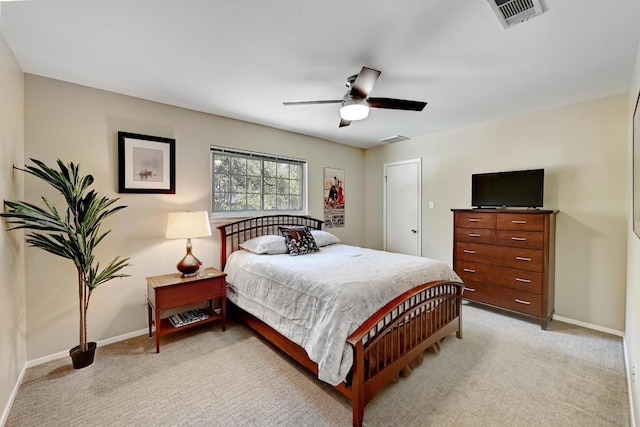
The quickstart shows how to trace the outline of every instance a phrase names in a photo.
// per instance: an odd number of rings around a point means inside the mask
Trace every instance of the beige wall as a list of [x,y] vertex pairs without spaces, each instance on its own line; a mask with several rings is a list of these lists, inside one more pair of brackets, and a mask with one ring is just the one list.
[[[23,233],[0,231],[0,425],[3,424],[4,410],[8,411],[7,405],[26,361],[25,290],[24,244]],[[0,199],[7,200],[23,198],[23,174],[13,170],[13,164],[21,166],[23,162],[23,74],[17,64],[2,35],[0,36]]]
[[[631,386],[632,411],[635,416],[636,423],[640,421],[640,370],[640,324],[640,240],[633,231],[633,214],[632,210],[633,200],[631,195],[633,190],[631,171],[628,174],[629,214],[627,252],[627,273],[625,335],[625,345],[627,357],[627,369],[636,366],[636,383]],[[632,85],[629,97],[629,116],[631,120],[640,88],[640,48],[639,46],[634,72]],[[633,155],[632,144],[632,133],[631,126],[629,126],[628,151],[629,165],[631,169],[631,160]]]
[[[211,144],[228,146],[302,158],[308,161],[310,214],[321,218],[323,213],[323,167],[345,168],[347,205],[346,227],[333,230],[343,241],[354,244],[363,244],[363,150],[244,122],[205,114],[31,75],[25,75],[25,156],[51,163],[58,159],[80,163],[82,172],[94,174],[96,189],[106,195],[121,198],[120,202],[128,207],[107,220],[106,226],[112,229],[97,257],[106,261],[116,255],[131,257],[132,266],[125,271],[132,277],[112,281],[97,289],[93,295],[89,312],[89,340],[98,341],[145,328],[147,324],[145,299],[146,285],[145,277],[173,272],[185,249],[185,241],[163,239],[167,213],[176,210],[209,210],[210,187],[209,148]],[[70,262],[36,249],[26,249],[27,352],[29,360],[67,350],[77,344],[77,318],[75,274]],[[121,131],[176,138],[176,195],[117,194],[117,131]],[[213,237],[193,240],[193,253],[207,265],[219,266],[219,240],[215,229]],[[24,179],[26,200],[36,201],[42,193],[52,196],[49,189],[30,176]]]
[[[382,248],[382,172],[384,163],[421,157],[423,161],[422,196],[423,255],[452,263],[452,208],[470,208],[471,173],[536,168],[545,168],[545,208],[560,210],[557,219],[556,295],[556,315],[617,331],[624,331],[625,279],[627,223],[627,143],[628,115],[627,95],[619,95],[465,128],[430,135],[365,151],[365,179],[367,187],[365,227],[367,231],[365,245]],[[428,201],[435,201],[435,209],[428,209]]]

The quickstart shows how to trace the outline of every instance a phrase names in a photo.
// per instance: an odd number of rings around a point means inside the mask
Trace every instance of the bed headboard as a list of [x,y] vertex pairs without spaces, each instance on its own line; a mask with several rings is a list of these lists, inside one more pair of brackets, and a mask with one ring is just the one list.
[[218,226],[221,242],[221,258],[220,263],[221,269],[224,269],[228,255],[239,249],[239,245],[245,241],[258,236],[267,235],[281,235],[279,228],[281,226],[300,226],[304,225],[312,229],[320,230],[324,221],[306,216],[290,215],[267,215],[265,216],[253,217]]

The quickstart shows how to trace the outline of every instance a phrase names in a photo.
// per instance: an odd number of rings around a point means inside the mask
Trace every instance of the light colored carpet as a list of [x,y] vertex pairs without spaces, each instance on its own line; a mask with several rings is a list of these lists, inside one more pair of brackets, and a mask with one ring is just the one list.
[[[163,337],[160,355],[155,353],[154,339],[143,336],[99,348],[93,366],[73,371],[68,357],[28,369],[8,418],[6,426],[351,426],[351,412],[349,401],[329,386],[322,383],[240,324],[231,321],[223,334],[218,323]],[[536,323],[469,305],[463,307],[464,339],[448,338],[443,342],[440,354],[426,353],[424,363],[412,371],[412,375],[386,387],[365,409],[364,423],[370,426],[629,426],[629,410],[621,338],[554,321],[550,323],[550,330],[542,331]]]

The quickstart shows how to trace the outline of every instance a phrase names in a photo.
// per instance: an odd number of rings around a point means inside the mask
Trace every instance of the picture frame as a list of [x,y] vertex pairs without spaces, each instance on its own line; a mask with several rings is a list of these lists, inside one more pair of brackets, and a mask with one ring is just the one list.
[[633,131],[632,140],[632,193],[633,198],[632,205],[632,211],[633,231],[640,239],[640,112],[639,110],[640,96],[639,92],[633,114],[632,132]]
[[323,177],[324,209],[324,226],[328,228],[345,226],[345,187],[345,170],[336,168],[325,167]]
[[175,139],[145,135],[119,131],[118,136],[118,193],[175,194]]

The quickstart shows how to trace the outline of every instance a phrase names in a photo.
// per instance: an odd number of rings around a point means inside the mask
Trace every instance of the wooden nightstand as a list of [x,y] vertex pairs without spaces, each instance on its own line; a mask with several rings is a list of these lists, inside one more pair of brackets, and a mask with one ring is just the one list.
[[[152,337],[152,325],[155,324],[155,332],[156,352],[159,353],[161,335],[175,332],[198,325],[222,319],[222,330],[225,331],[226,321],[226,274],[214,268],[209,267],[204,270],[204,275],[200,275],[184,278],[178,273],[150,277],[146,277],[147,283],[148,317],[149,327],[149,336]],[[205,319],[175,328],[167,318],[161,318],[161,314],[166,310],[204,301],[208,301],[208,305],[205,309],[209,317]],[[220,311],[213,311],[213,302],[215,298],[220,298]]]

